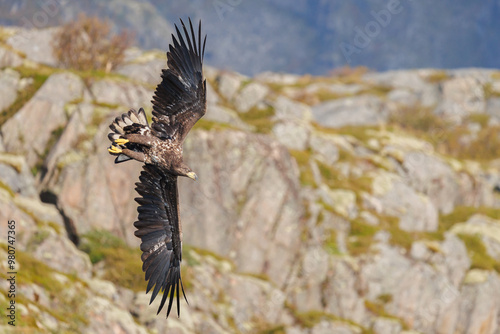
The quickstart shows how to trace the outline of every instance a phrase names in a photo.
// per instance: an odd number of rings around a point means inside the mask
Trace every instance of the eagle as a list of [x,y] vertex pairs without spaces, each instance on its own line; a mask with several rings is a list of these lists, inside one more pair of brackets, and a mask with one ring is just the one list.
[[147,284],[146,293],[153,289],[150,301],[150,305],[161,290],[163,294],[157,314],[159,314],[168,297],[167,319],[170,313],[175,295],[177,304],[177,313],[180,317],[180,288],[187,303],[181,278],[182,244],[182,229],[179,214],[179,203],[177,179],[181,175],[197,181],[197,176],[183,161],[183,143],[192,126],[206,113],[206,81],[203,77],[202,69],[206,40],[206,34],[201,44],[201,19],[198,26],[197,37],[190,18],[189,21],[190,33],[181,19],[183,34],[175,24],[177,39],[172,33],[172,42],[167,53],[167,69],[162,70],[161,83],[157,85],[153,98],[152,124],[150,126],[142,107],[137,111],[132,109],[116,118],[109,127],[113,131],[107,136],[112,143],[108,150],[110,154],[116,156],[115,163],[121,163],[130,160],[136,160],[144,163],[140,176],[135,188],[140,197],[134,199],[138,204],[138,218],[134,225],[136,227],[135,236],[141,239],[142,262]]

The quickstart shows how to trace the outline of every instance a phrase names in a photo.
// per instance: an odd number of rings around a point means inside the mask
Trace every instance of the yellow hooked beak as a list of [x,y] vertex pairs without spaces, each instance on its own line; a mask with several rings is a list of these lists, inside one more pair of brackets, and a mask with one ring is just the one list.
[[185,175],[188,177],[196,181],[198,180],[198,178],[196,174],[197,173],[191,172],[189,172]]

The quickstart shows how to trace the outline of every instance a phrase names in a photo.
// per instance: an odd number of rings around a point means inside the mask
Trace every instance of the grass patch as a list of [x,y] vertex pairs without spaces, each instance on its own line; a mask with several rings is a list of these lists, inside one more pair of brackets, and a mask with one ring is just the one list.
[[360,334],[373,334],[373,331],[362,326],[348,319],[343,319],[337,316],[327,312],[318,310],[314,310],[303,312],[297,311],[295,307],[290,305],[286,304],[286,308],[290,311],[295,319],[296,324],[304,328],[312,328],[317,325],[322,321],[333,322],[333,321],[340,322],[357,327],[361,330]]
[[447,231],[451,228],[457,223],[461,223],[466,221],[475,214],[481,214],[500,221],[500,208],[496,208],[481,206],[482,207],[460,206],[455,206],[454,211],[446,215],[441,215],[439,218],[439,230],[442,234]]
[[337,135],[351,136],[357,139],[361,142],[365,144],[367,143],[369,139],[373,138],[373,135],[369,134],[370,131],[378,131],[380,127],[374,126],[345,126],[338,128],[331,128],[323,126],[315,122],[312,122],[313,128],[318,131],[322,133],[328,134]]
[[97,69],[87,70],[79,70],[72,68],[68,68],[64,71],[68,71],[76,75],[82,79],[89,89],[93,82],[97,80],[109,79],[113,79],[119,82],[133,82],[132,79],[122,74],[115,72],[107,72],[104,70]]
[[202,256],[208,256],[213,258],[219,262],[229,262],[234,269],[234,263],[229,259],[209,250],[196,247],[192,246],[187,246],[183,244],[183,255],[184,253],[184,249],[188,249],[193,251],[199,255]]
[[[86,298],[85,294],[77,293],[70,297],[62,293],[70,287],[53,278],[53,273],[58,273],[67,277],[70,282],[75,282],[76,278],[72,275],[68,275],[58,272],[42,262],[36,259],[29,254],[20,250],[16,250],[16,261],[19,265],[19,269],[17,272],[17,279],[19,284],[21,284],[21,290],[23,284],[35,284],[40,286],[48,295],[52,301],[50,308],[29,300],[21,294],[16,294],[16,299],[17,303],[25,305],[33,304],[43,311],[48,313],[61,322],[68,324],[69,329],[73,331],[78,331],[81,327],[81,325],[88,324],[88,320],[82,315],[84,300]],[[27,325],[33,327],[29,316],[20,316],[19,326]],[[7,250],[7,246],[1,243],[0,247]]]
[[490,115],[483,113],[476,113],[472,114],[467,117],[467,121],[473,123],[478,123],[483,128],[488,126],[488,123],[490,119]]
[[98,107],[104,108],[108,109],[113,110],[120,108],[120,106],[121,105],[108,103],[104,102],[100,102],[95,100],[91,102],[93,103],[92,104]]
[[385,310],[385,306],[383,302],[377,298],[377,300],[375,301],[371,301],[365,300],[364,304],[366,309],[376,316],[378,317],[382,317],[394,320],[400,323],[402,327],[404,330],[408,330],[409,328],[402,320],[389,313]]
[[365,223],[357,219],[351,220],[350,238],[349,236],[347,245],[349,253],[353,256],[357,256],[363,254],[369,253],[370,249],[374,242],[374,236],[380,229],[379,227],[370,225]]
[[390,303],[392,301],[393,297],[391,294],[382,294],[376,297],[377,301],[384,304]]
[[488,254],[486,248],[479,235],[458,234],[458,236],[464,243],[467,249],[468,255],[471,261],[471,269],[496,270],[494,271],[500,272],[500,263],[498,262]]
[[320,88],[315,94],[316,96],[319,100],[321,102],[338,99],[341,98],[348,96],[349,95],[344,95],[333,92],[332,91],[325,88]]
[[295,311],[293,314],[298,323],[302,327],[307,328],[311,328],[318,324],[323,320],[328,321],[339,321],[340,318],[332,314],[317,310],[311,310],[313,311],[299,312]]
[[296,161],[299,168],[300,176],[300,182],[302,186],[316,187],[316,182],[315,184],[314,177],[310,165],[311,157],[312,153],[308,150],[304,151],[294,150],[289,150],[290,154]]
[[434,71],[424,79],[430,83],[440,83],[450,78],[449,74],[446,71],[442,70],[437,70],[439,71]]
[[500,157],[500,126],[486,126],[489,119],[487,115],[476,114],[469,117],[469,121],[481,124],[482,128],[472,139],[464,140],[465,137],[470,134],[466,124],[453,126],[451,123],[439,116],[434,114],[431,108],[423,108],[416,107],[402,109],[390,116],[389,123],[417,137],[425,140],[433,144],[438,152],[445,155],[449,155],[458,159],[465,159],[481,161],[489,161]]
[[408,231],[401,230],[399,227],[399,217],[377,214],[375,214],[379,220],[379,224],[375,226],[370,225],[359,219],[355,219],[351,221],[351,228],[348,246],[349,253],[354,256],[369,253],[372,245],[374,244],[374,237],[377,232],[381,231],[385,231],[389,232],[390,236],[389,244],[403,248],[407,251],[409,251],[414,241],[419,240],[443,240],[445,236],[440,232],[430,232]]
[[341,253],[339,249],[338,250],[337,239],[337,235],[336,231],[332,229],[333,230],[329,230],[325,231],[325,236],[324,247],[326,251],[330,254],[335,255],[340,255]]
[[362,95],[374,95],[381,98],[385,97],[392,89],[391,87],[380,85],[375,85],[363,89],[355,95],[357,96]]
[[286,334],[286,328],[284,325],[280,325],[274,326],[276,325],[271,325],[267,328],[263,329],[257,329],[257,333],[260,334]]
[[358,178],[346,178],[341,176],[339,171],[335,168],[320,161],[316,161],[319,170],[322,177],[324,183],[333,189],[337,188],[350,190],[357,194],[364,192],[371,192],[372,188],[373,178],[369,176],[364,175]]
[[14,191],[5,183],[1,180],[0,181],[0,188],[3,189],[8,192],[11,197],[14,197],[15,195]]
[[202,118],[202,119],[198,120],[193,127],[194,130],[205,130],[207,131],[212,130],[221,131],[219,130],[238,129],[227,123],[221,123],[208,120],[206,120]]
[[144,275],[142,271],[141,253],[140,249],[127,246],[123,240],[107,231],[101,230],[94,230],[82,236],[81,243],[79,248],[88,254],[92,263],[94,264],[101,261],[105,263],[105,271],[102,278],[113,282],[118,285],[128,288],[134,291],[142,291],[145,287]]
[[44,229],[40,229],[35,232],[30,239],[28,243],[27,248],[28,251],[32,251],[34,250],[40,245],[50,236],[50,232],[48,230]]
[[483,86],[483,90],[485,99],[494,98],[500,97],[500,92],[493,90],[492,84],[490,81]]
[[[51,268],[44,263],[36,259],[29,254],[20,250],[16,250],[16,262],[20,264],[17,276],[19,282],[24,283],[22,284],[31,283],[36,284],[40,286],[52,296],[55,296],[66,287],[57,280],[53,279],[52,274],[55,270]],[[3,247],[6,251],[6,246]]]
[[464,147],[463,145],[455,145],[450,153],[455,156],[464,159],[470,159],[482,161],[486,161],[498,158],[500,155],[500,126],[493,126],[489,127],[483,127],[481,131],[479,131],[477,138],[468,145]]
[[428,134],[434,131],[448,128],[451,125],[441,117],[435,114],[432,108],[422,107],[407,107],[399,109],[397,112],[392,113],[389,118],[389,122],[397,125],[405,130],[412,130],[421,133],[426,133]]
[[261,109],[255,106],[248,111],[244,113],[237,113],[241,120],[254,127],[257,133],[263,133],[267,134],[271,132],[274,123],[272,120],[272,118],[275,114],[274,108],[270,106]]

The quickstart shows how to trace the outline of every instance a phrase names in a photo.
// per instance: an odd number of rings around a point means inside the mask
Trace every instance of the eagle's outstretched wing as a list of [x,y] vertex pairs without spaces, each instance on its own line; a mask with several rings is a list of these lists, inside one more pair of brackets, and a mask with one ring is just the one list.
[[168,295],[170,294],[168,306],[167,317],[170,313],[174,297],[176,293],[178,315],[180,315],[179,294],[179,285],[185,298],[184,290],[182,285],[180,268],[182,247],[182,232],[179,217],[178,202],[177,177],[165,172],[154,166],[145,164],[139,178],[140,182],[136,183],[136,191],[142,196],[135,199],[140,205],[138,209],[138,220],[133,224],[137,228],[135,235],[142,239],[140,248],[142,252],[143,270],[145,274],[145,279],[149,280],[146,293],[154,287],[150,302],[154,300],[160,290],[164,293],[158,310],[158,314],[163,307]]
[[171,44],[167,53],[168,69],[162,71],[162,81],[157,87],[152,101],[153,105],[153,122],[152,127],[158,137],[165,139],[170,138],[181,143],[191,128],[206,112],[206,82],[203,78],[202,71],[202,65],[205,46],[206,36],[201,47],[201,22],[200,20],[197,39],[190,19],[191,38],[187,29],[181,19],[185,40],[176,25],[177,38],[172,34],[173,44]]

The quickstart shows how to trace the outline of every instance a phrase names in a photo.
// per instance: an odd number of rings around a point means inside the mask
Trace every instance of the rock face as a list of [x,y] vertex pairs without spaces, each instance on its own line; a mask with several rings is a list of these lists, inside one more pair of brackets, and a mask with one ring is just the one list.
[[363,125],[376,125],[386,121],[388,114],[384,108],[382,101],[377,96],[366,96],[362,98],[355,98],[349,97],[322,103],[313,108],[313,114],[316,121],[328,127],[340,127],[348,125],[352,125],[356,126]]
[[437,229],[438,223],[437,211],[435,207],[428,197],[418,193],[412,188],[402,182],[402,180],[389,174],[379,174],[375,179],[373,184],[375,195],[378,197],[383,213],[393,216],[401,217],[399,224],[400,228],[407,231],[433,231]]
[[471,113],[482,113],[485,109],[485,102],[483,84],[477,79],[473,77],[458,77],[447,81],[442,85],[443,95],[443,101],[438,109],[438,112],[453,118],[459,118],[470,114]]
[[7,152],[22,154],[26,156],[28,164],[32,166],[35,164],[39,155],[43,155],[52,133],[66,124],[67,118],[64,108],[65,104],[69,102],[82,97],[84,88],[83,81],[75,75],[68,72],[51,75],[33,98],[29,101],[11,118],[2,126],[2,130],[4,141]]
[[[35,62],[51,66],[57,66],[57,61],[53,54],[52,42],[56,33],[59,28],[49,28],[45,29],[17,29],[14,34],[7,39],[7,43],[13,48],[23,53],[31,60]],[[13,66],[16,61],[15,59]]]
[[[107,151],[110,120],[130,108],[151,108],[152,81],[160,63],[158,54],[134,49],[118,72],[127,79],[114,74],[98,79],[43,67],[51,75],[28,101],[16,101],[22,107],[3,123],[0,144],[0,221],[15,220],[19,270],[19,313],[25,320],[20,329],[33,332],[158,333],[250,333],[281,332],[300,334],[343,333],[498,333],[500,324],[500,234],[498,190],[500,165],[496,159],[498,72],[477,70],[448,71],[420,70],[316,78],[269,73],[252,78],[207,67],[208,113],[194,128],[184,143],[184,160],[199,176],[198,183],[185,178],[178,179],[183,230],[183,282],[191,308],[181,304],[182,318],[155,316],[158,300],[149,306],[139,262],[139,239],[133,235],[137,211],[134,187],[142,166],[134,161],[115,165]],[[4,68],[0,74],[0,89],[16,97],[30,79],[25,69]],[[0,305],[8,303],[8,281],[0,281]],[[9,108],[13,100],[3,96],[1,108]],[[0,239],[7,240],[7,229],[1,228]],[[6,261],[0,261],[0,269],[7,273]],[[31,57],[32,66],[37,62],[51,63]],[[5,241],[0,252],[7,257]],[[93,244],[91,235],[101,236]]]
[[2,97],[0,100],[0,111],[4,110],[8,107],[16,100],[18,88],[20,77],[19,73],[9,68],[8,68],[0,72],[0,90],[2,93]]
[[241,89],[241,90],[235,98],[235,105],[238,111],[242,112],[246,112],[253,107],[263,100],[266,95],[267,95],[269,91],[268,87],[258,83],[251,83],[246,86]]
[[[240,132],[211,132],[194,134],[185,144],[186,155],[185,159],[192,169],[197,171],[199,178],[207,180],[200,185],[181,181],[181,203],[197,203],[187,207],[181,204],[181,211],[185,228],[194,232],[186,236],[186,242],[205,248],[232,259],[240,271],[261,273],[267,275],[279,285],[285,284],[288,274],[283,266],[295,257],[297,248],[300,243],[300,221],[295,218],[302,216],[296,170],[288,153],[283,147],[263,136],[248,135]],[[283,254],[279,261],[267,256],[276,253]],[[207,217],[204,213],[216,207],[214,214]]]
[[4,47],[0,47],[0,68],[11,67],[16,67],[21,65],[22,63],[22,59],[19,55],[12,51]]

